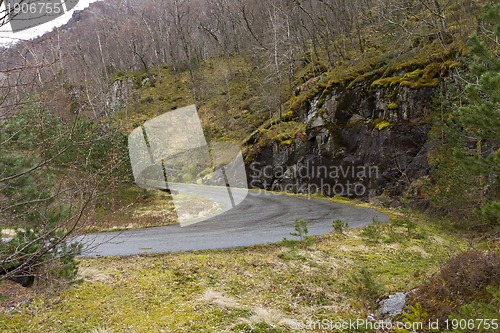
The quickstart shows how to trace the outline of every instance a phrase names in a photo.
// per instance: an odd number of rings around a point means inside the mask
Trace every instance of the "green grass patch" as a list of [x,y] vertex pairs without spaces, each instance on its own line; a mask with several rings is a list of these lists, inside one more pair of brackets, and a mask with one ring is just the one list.
[[84,282],[63,291],[57,296],[40,294],[30,303],[11,311],[0,314],[0,331],[5,332],[88,332],[99,329],[107,329],[113,332],[210,332],[219,331],[238,332],[243,331],[256,332],[259,327],[265,331],[271,327],[276,331],[289,332],[293,323],[320,318],[335,320],[351,318],[366,318],[375,299],[387,293],[412,289],[435,272],[448,257],[464,249],[467,245],[457,235],[449,234],[436,224],[413,217],[407,217],[411,223],[402,221],[376,225],[382,238],[375,240],[367,240],[363,230],[348,229],[342,234],[333,232],[322,237],[308,237],[308,246],[304,247],[296,242],[221,251],[209,251],[137,256],[122,258],[81,259],[80,275]]

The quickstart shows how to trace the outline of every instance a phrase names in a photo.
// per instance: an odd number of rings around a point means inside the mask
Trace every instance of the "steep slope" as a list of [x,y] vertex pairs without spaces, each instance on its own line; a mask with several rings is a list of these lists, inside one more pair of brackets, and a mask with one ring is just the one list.
[[250,172],[249,176],[252,186],[262,188],[303,193],[316,192],[329,196],[336,195],[363,197],[381,195],[384,191],[391,196],[401,195],[411,183],[428,173],[427,156],[428,147],[427,136],[430,126],[428,122],[435,88],[428,87],[418,89],[402,88],[371,88],[368,82],[363,82],[352,89],[336,87],[324,97],[322,107],[320,97],[315,97],[296,120],[305,125],[296,133],[292,132],[278,140],[268,138],[283,124],[272,126],[268,129],[255,134],[246,144],[253,144],[247,156]]
[[[39,54],[50,63],[41,68],[42,97],[57,112],[85,113],[114,118],[126,133],[149,119],[174,108],[197,103],[208,139],[243,143],[252,187],[303,192],[322,192],[327,195],[369,196],[383,194],[400,195],[428,172],[426,157],[429,146],[427,139],[432,113],[432,101],[447,76],[460,67],[466,51],[466,39],[477,27],[476,16],[483,2],[410,0],[401,5],[391,0],[377,1],[353,1],[351,6],[326,1],[310,1],[310,7],[299,1],[297,9],[285,1],[272,2],[260,0],[248,5],[238,1],[197,1],[200,5],[196,10],[187,3],[157,3],[142,0],[136,4],[113,1],[95,4],[75,18],[63,29],[19,49],[28,54]],[[261,8],[275,8],[273,14]],[[91,27],[96,34],[87,34]]]
[[[371,197],[385,195],[399,197],[403,195],[419,199],[424,181],[429,172],[427,157],[431,144],[427,138],[435,112],[435,100],[441,92],[446,90],[446,80],[453,79],[456,72],[463,67],[466,55],[466,39],[472,30],[475,10],[448,29],[447,39],[438,38],[439,33],[425,35],[422,30],[411,35],[415,40],[409,43],[393,32],[388,25],[376,24],[367,27],[371,34],[370,47],[351,59],[343,59],[333,68],[322,69],[321,62],[301,77],[294,95],[284,105],[287,111],[282,119],[276,118],[266,123],[245,140],[249,172],[249,181],[253,187],[303,193],[319,193],[330,196]],[[454,5],[447,4],[443,17],[453,16]],[[425,17],[424,12],[412,13],[417,17]],[[403,20],[403,24],[410,26],[410,22]]]

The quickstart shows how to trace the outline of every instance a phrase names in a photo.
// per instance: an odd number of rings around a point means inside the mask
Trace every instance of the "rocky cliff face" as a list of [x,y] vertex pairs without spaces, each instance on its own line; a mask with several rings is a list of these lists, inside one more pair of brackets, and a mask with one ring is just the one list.
[[340,195],[355,197],[368,197],[382,194],[401,195],[414,181],[428,173],[427,152],[429,147],[428,138],[429,125],[425,122],[431,110],[434,88],[411,89],[406,87],[392,88],[372,88],[369,84],[363,83],[351,89],[340,87],[333,88],[326,98],[317,97],[307,103],[299,112],[298,119],[306,124],[305,132],[296,134],[294,138],[285,144],[273,142],[252,152],[252,160],[247,159],[249,180],[251,187],[301,193],[310,193],[319,192],[329,196]]
[[111,89],[107,97],[107,106],[114,112],[115,112],[127,107],[127,102],[134,89],[134,83],[132,78],[125,78],[119,79],[114,81]]

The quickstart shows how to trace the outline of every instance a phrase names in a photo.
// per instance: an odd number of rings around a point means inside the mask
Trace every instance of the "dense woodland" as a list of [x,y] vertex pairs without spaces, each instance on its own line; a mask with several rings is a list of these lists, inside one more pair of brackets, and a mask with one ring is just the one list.
[[167,66],[175,73],[188,71],[193,94],[197,102],[203,103],[206,98],[203,87],[207,85],[198,69],[216,56],[226,60],[229,79],[238,74],[231,66],[230,57],[242,57],[248,70],[260,72],[260,84],[268,87],[277,87],[282,94],[274,103],[265,103],[274,111],[288,99],[293,89],[298,85],[302,68],[311,63],[315,64],[316,76],[328,70],[348,66],[349,61],[364,60],[361,71],[388,63],[394,58],[419,49],[432,42],[432,48],[429,53],[442,54],[464,52],[466,38],[477,28],[474,14],[479,14],[481,5],[475,1],[442,1],[426,0],[399,2],[395,1],[257,1],[253,2],[215,0],[211,1],[173,1],[158,3],[150,1],[110,1],[94,3],[89,11],[75,14],[67,28],[61,28],[33,42],[24,43],[12,51],[4,51],[3,69],[9,71],[9,86],[16,87],[20,95],[10,92],[9,98],[24,99],[23,85],[32,92],[47,89],[67,93],[71,87],[81,88],[87,107],[99,114],[105,113],[105,98],[111,81],[122,73],[138,70],[162,80],[160,68]]

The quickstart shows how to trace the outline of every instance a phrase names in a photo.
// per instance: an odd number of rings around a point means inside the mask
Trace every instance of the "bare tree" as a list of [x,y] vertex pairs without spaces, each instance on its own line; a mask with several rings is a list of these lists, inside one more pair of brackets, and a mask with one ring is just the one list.
[[[85,98],[96,109],[100,108],[99,103],[93,104],[100,70],[107,58],[102,49],[83,51],[85,44],[67,40],[65,35],[56,30],[54,35],[43,42],[44,48],[34,42],[26,42],[0,52],[0,231],[5,230],[9,236],[6,240],[0,233],[0,280],[13,279],[25,285],[30,285],[35,277],[43,278],[49,272],[62,277],[72,277],[76,271],[76,264],[72,259],[80,250],[79,245],[70,245],[69,238],[89,224],[88,211],[116,180],[123,177],[122,172],[128,161],[121,136],[97,111],[93,115],[78,112],[68,114],[66,110],[67,104],[59,100],[71,79],[78,83],[78,93],[85,92]],[[92,74],[91,58],[101,60],[96,74]]]
[[73,259],[81,249],[80,244],[71,244],[70,238],[93,222],[89,211],[106,192],[110,185],[122,179],[127,171],[128,160],[125,147],[119,144],[124,141],[119,134],[105,123],[77,115],[68,120],[51,112],[33,95],[14,114],[0,120],[0,228],[9,231],[11,239],[0,239],[0,279],[16,278],[24,284],[30,284],[35,276],[41,278],[45,276],[72,278],[76,272],[76,264]]

